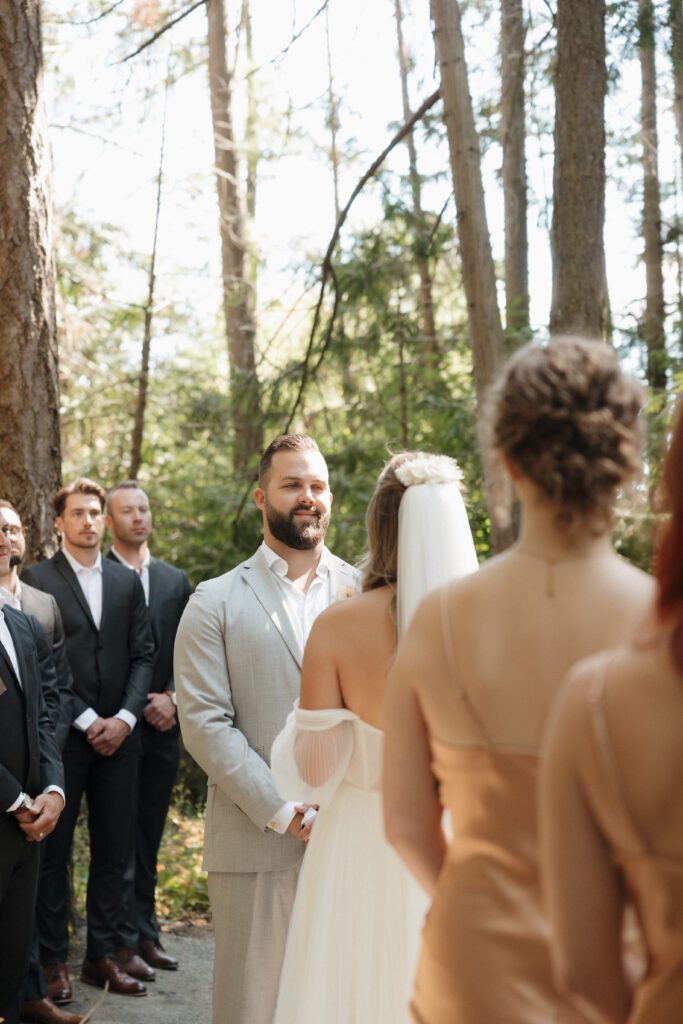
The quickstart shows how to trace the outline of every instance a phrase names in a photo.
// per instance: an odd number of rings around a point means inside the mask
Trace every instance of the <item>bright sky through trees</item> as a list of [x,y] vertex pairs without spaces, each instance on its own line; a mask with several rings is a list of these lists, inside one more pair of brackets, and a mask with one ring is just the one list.
[[[175,74],[180,66],[177,54],[184,47],[198,62],[204,59],[205,15],[201,7],[152,47],[125,64],[119,61],[144,37],[145,2],[131,0],[109,16],[88,26],[65,24],[64,4],[47,1],[46,30],[57,207],[70,206],[95,224],[110,223],[119,228],[130,251],[145,256],[151,245],[156,170],[165,96],[161,85],[167,64]],[[327,86],[325,14],[318,15],[294,43],[292,39],[320,9],[319,0],[252,2],[260,149],[256,220],[251,237],[262,262],[259,280],[260,317],[267,339],[302,295],[306,283],[299,268],[325,248],[333,227],[333,204],[324,103]],[[207,73],[204,65],[178,79],[168,93],[164,199],[160,223],[159,295],[184,300],[211,322],[219,309],[219,250]],[[341,102],[342,202],[402,118],[391,0],[330,0],[329,20],[335,88]],[[644,271],[638,262],[639,180],[637,129],[639,77],[636,55],[612,50],[622,76],[607,98],[608,164],[606,243],[610,296],[615,324],[627,326],[644,291]],[[538,136],[537,124],[552,128],[553,102],[551,85],[536,73],[540,88],[532,103],[527,150],[531,198],[529,224],[532,325],[540,329],[547,322],[551,272],[546,220],[552,183],[552,135]],[[470,45],[468,55],[476,107],[496,105],[498,82],[498,21],[484,18],[472,4],[466,23]],[[404,31],[415,67],[410,87],[413,108],[436,87],[427,2],[412,0]],[[424,176],[442,174],[424,188],[427,203],[436,211],[444,205],[451,188],[445,144],[428,141],[419,145],[420,170]],[[502,196],[496,180],[501,160],[499,146],[485,143],[484,173],[494,256],[502,257]],[[676,174],[675,135],[667,86],[660,91],[661,178],[667,180]],[[367,225],[378,217],[378,191],[370,189],[356,204],[349,225]],[[139,272],[120,266],[117,272],[121,302],[141,301]],[[548,31],[546,4],[530,0],[531,44]],[[394,174],[405,172],[406,156],[401,147],[391,155],[388,166]],[[285,333],[306,317],[310,302],[304,302],[288,321]],[[86,20],[88,3],[70,4],[72,21]],[[131,16],[137,12],[138,33],[130,34]],[[664,209],[671,216],[677,201],[674,195]],[[451,201],[444,215],[452,221],[455,209]]]

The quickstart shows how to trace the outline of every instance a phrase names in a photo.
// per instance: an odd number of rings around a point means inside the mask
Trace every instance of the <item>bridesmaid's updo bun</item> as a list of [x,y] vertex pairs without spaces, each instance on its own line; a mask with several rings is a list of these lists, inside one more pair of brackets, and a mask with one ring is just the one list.
[[509,362],[493,392],[492,422],[494,446],[559,509],[563,518],[590,517],[603,526],[608,523],[616,490],[640,472],[642,437],[639,418],[644,395],[638,382],[621,371],[615,353],[603,342],[559,337],[542,346],[527,344]]

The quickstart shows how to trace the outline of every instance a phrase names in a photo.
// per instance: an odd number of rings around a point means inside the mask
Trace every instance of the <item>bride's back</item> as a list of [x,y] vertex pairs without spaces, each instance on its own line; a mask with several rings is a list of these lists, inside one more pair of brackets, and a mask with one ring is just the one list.
[[[494,746],[533,752],[537,751],[550,705],[565,674],[575,661],[605,647],[625,641],[648,612],[654,587],[647,576],[614,554],[606,543],[583,555],[553,562],[526,553],[522,546],[492,560],[478,573],[451,586],[444,596],[430,598],[433,633],[429,648],[422,651],[423,667],[418,690],[430,731],[439,739],[454,744],[477,744],[482,737],[473,720],[478,719],[488,741]],[[470,701],[461,699],[464,690]]]
[[393,587],[385,586],[358,595],[327,613],[331,627],[329,640],[334,646],[333,655],[344,705],[365,721],[378,728],[383,728],[383,707],[387,676],[396,650],[396,629],[393,610],[395,592]]

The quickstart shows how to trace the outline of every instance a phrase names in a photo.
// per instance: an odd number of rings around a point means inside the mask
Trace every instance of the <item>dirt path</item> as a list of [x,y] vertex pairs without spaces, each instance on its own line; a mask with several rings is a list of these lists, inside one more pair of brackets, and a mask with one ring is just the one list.
[[[178,971],[156,971],[156,981],[147,985],[148,995],[138,998],[128,997],[107,993],[93,1016],[93,1024],[211,1024],[211,981],[213,958],[213,935],[211,926],[188,926],[173,934],[163,934],[164,947],[181,962]],[[80,934],[72,944],[73,956],[68,960],[74,991],[74,1001],[65,1008],[74,1013],[86,1013],[103,994],[99,989],[81,983],[79,979],[83,952],[84,935]]]

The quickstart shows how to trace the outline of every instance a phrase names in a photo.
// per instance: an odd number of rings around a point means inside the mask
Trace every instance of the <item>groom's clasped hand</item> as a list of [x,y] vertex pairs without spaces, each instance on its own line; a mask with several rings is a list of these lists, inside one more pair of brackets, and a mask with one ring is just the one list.
[[295,805],[296,814],[289,826],[288,831],[296,838],[307,845],[310,840],[319,807],[318,805],[301,803]]

